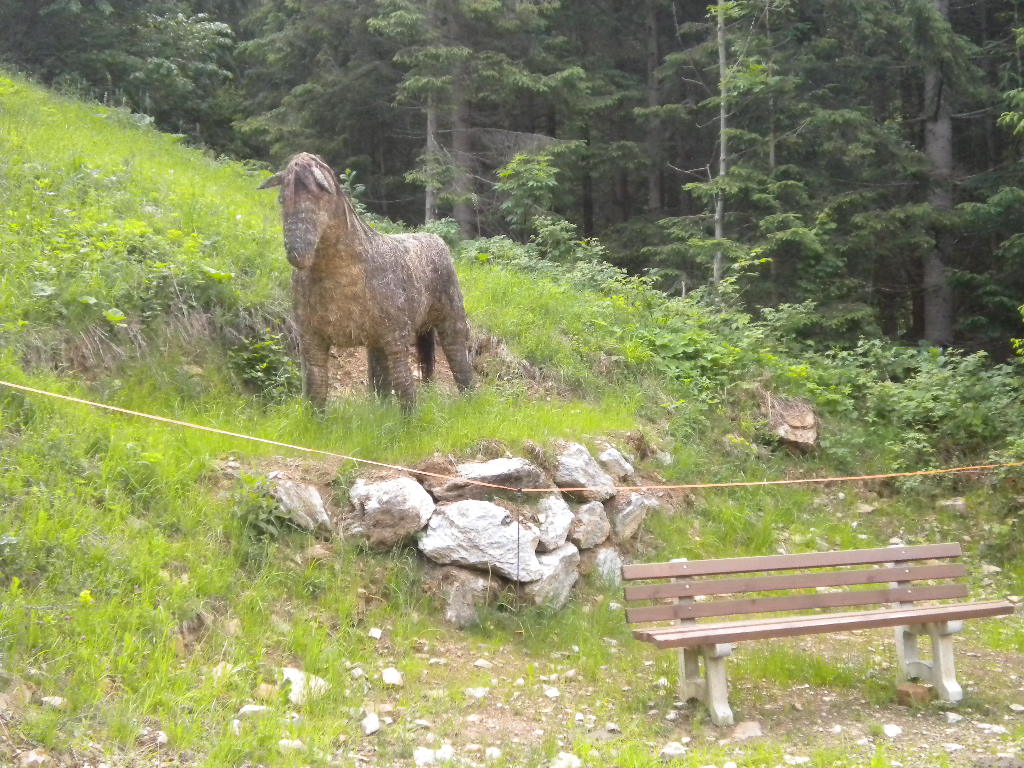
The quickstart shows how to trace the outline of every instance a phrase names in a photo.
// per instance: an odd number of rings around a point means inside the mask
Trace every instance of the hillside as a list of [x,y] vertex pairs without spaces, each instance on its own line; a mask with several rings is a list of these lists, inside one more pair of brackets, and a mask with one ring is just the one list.
[[[674,706],[675,658],[632,641],[618,605],[622,590],[590,579],[562,612],[499,604],[464,632],[443,625],[414,547],[381,554],[348,537],[322,541],[279,525],[266,537],[253,524],[271,515],[256,486],[267,473],[287,469],[333,489],[340,510],[358,467],[283,454],[280,449],[89,409],[0,388],[0,765],[40,749],[54,765],[413,765],[415,747],[451,743],[459,761],[483,763],[485,746],[501,748],[494,765],[546,765],[560,752],[573,752],[586,765],[654,766],[665,741],[691,739],[675,765],[775,766],[803,756],[811,766],[1012,765],[1024,734],[1020,695],[1023,618],[968,622],[959,655],[969,696],[956,725],[936,706],[907,711],[892,702],[893,660],[887,631],[740,647],[730,671],[739,716],[761,721],[766,737],[743,743],[724,740],[697,708]],[[981,355],[899,348],[875,338],[845,350],[822,350],[798,340],[797,330],[816,322],[813,308],[802,304],[751,317],[728,290],[674,300],[598,261],[561,265],[542,249],[502,238],[460,242],[444,222],[436,228],[452,242],[479,350],[480,387],[465,397],[428,387],[411,415],[349,386],[321,416],[300,400],[287,322],[289,281],[275,195],[255,190],[266,172],[206,156],[128,113],[56,96],[15,77],[0,77],[0,379],[238,432],[374,460],[414,464],[436,453],[473,458],[567,438],[587,443],[636,431],[668,455],[667,464],[644,463],[643,476],[673,482],[752,480],[896,471],[1022,458],[1024,433],[1020,364],[994,366]],[[956,540],[965,543],[976,597],[1024,594],[1020,471],[828,486],[704,490],[678,498],[652,518],[626,556],[646,559],[715,557]],[[773,440],[760,409],[758,387],[812,401],[823,422],[821,449],[805,455],[790,454]],[[275,685],[280,667],[298,667],[329,682],[326,694],[297,706]],[[271,714],[232,726],[241,706],[269,705]],[[359,724],[369,708],[388,724],[372,738]],[[405,679],[400,688],[384,687],[379,673],[394,665]],[[885,738],[883,724],[901,723],[904,738]]]

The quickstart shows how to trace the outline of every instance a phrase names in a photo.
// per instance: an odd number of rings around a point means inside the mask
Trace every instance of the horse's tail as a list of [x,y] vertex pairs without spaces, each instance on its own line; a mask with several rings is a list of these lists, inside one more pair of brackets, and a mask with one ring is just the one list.
[[432,380],[434,372],[435,354],[435,333],[433,329],[429,329],[416,337],[416,347],[420,376],[421,380],[425,382]]

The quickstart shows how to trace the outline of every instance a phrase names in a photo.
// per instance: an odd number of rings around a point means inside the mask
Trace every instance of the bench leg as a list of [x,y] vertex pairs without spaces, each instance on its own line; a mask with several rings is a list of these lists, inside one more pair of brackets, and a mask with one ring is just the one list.
[[954,661],[953,634],[962,631],[962,621],[948,621],[950,622],[931,623],[926,626],[931,639],[933,659],[932,670],[932,683],[939,699],[943,701],[952,703],[959,702],[963,697],[963,691],[956,679]]
[[717,726],[731,726],[734,722],[734,717],[728,702],[728,687],[726,669],[726,659],[731,653],[733,648],[731,644],[702,645],[700,649],[704,660],[706,687],[704,702],[709,712],[712,722]]
[[692,699],[705,700],[706,685],[700,669],[700,651],[696,648],[682,648],[678,650],[679,666],[679,695],[681,700],[685,702]]
[[922,627],[918,625],[912,626],[899,626],[895,628],[895,633],[897,664],[897,683],[918,679],[931,681],[931,663],[921,660],[918,644],[918,636],[922,631]]
[[[962,621],[950,621],[919,625],[897,627],[895,632],[897,656],[897,682],[915,679],[919,679],[931,684],[940,700],[952,703],[960,701],[963,696],[962,689],[956,680],[952,636],[962,630]],[[917,641],[920,634],[929,634],[932,646],[932,658],[931,662],[921,660]]]

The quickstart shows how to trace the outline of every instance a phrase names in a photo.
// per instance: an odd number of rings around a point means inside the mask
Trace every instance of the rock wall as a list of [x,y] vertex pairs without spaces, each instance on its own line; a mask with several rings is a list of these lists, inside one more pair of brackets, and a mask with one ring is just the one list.
[[[621,490],[617,486],[638,484],[635,467],[622,449],[603,442],[596,458],[582,443],[558,442],[544,467],[529,459],[511,456],[461,463],[435,457],[421,467],[431,474],[371,474],[358,478],[348,491],[353,508],[342,524],[346,535],[359,537],[375,548],[389,548],[412,542],[432,565],[426,587],[441,600],[445,621],[462,628],[476,621],[479,608],[511,589],[526,603],[560,608],[567,603],[581,574],[594,573],[606,581],[619,581],[623,545],[636,536],[648,514],[664,503],[651,493]],[[299,509],[282,508],[304,530],[322,530],[322,518],[316,514],[316,524],[309,525],[309,507],[316,507],[317,487],[297,488],[295,481],[288,481],[289,494],[275,494],[280,499],[299,497],[305,502]],[[561,488],[542,494],[491,488],[487,484],[517,489]]]

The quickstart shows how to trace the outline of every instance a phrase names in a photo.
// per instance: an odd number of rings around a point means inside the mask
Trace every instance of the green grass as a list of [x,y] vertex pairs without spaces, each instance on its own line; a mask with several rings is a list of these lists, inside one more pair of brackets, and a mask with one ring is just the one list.
[[[590,582],[564,611],[497,606],[467,632],[455,633],[437,622],[436,607],[422,589],[424,565],[412,550],[371,553],[355,542],[334,542],[332,557],[308,564],[301,555],[315,540],[295,531],[264,541],[245,526],[252,494],[219,468],[227,455],[253,466],[297,453],[0,389],[0,647],[0,693],[31,684],[35,697],[12,725],[19,741],[65,754],[97,744],[115,766],[143,763],[136,739],[141,724],[167,731],[170,753],[198,766],[311,765],[365,746],[359,711],[369,702],[407,710],[375,745],[381,766],[406,762],[427,737],[410,724],[414,716],[434,720],[431,738],[460,739],[479,706],[462,691],[507,676],[492,694],[514,718],[531,723],[520,743],[504,743],[506,765],[543,765],[558,751],[573,750],[590,766],[660,766],[659,744],[679,736],[679,725],[646,714],[673,707],[676,658],[632,641],[614,589]],[[828,413],[826,450],[806,458],[763,450],[763,427],[747,382],[800,368],[740,315],[665,301],[633,283],[595,281],[586,270],[565,281],[500,258],[498,241],[464,244],[459,270],[472,323],[505,339],[515,354],[543,370],[545,386],[494,375],[465,397],[427,387],[411,414],[366,395],[345,396],[320,415],[285,389],[257,395],[244,387],[228,350],[265,329],[277,330],[290,308],[276,199],[255,189],[262,174],[181,145],[122,112],[55,96],[17,78],[0,76],[0,250],[0,379],[288,443],[387,462],[414,463],[436,452],[474,455],[481,440],[498,440],[517,452],[525,440],[589,439],[638,428],[666,444],[674,458],[668,467],[644,467],[680,482],[824,475],[847,469],[878,469],[905,447],[886,423],[860,424],[848,403]],[[975,576],[971,589],[978,598],[1024,592],[1024,554],[1017,543],[1019,508],[1011,476],[1004,484],[949,480],[884,487],[882,501],[856,491],[800,487],[703,491],[679,510],[652,516],[633,555],[641,559],[694,558],[883,545],[896,535],[911,543],[963,539],[974,568],[984,559],[1005,569],[987,582]],[[875,704],[886,699],[888,672],[862,647],[838,656],[779,643],[739,648],[732,665],[740,709],[756,711],[794,685],[827,688]],[[531,737],[539,705],[510,682],[519,676],[535,694],[548,676],[573,669],[574,705],[623,728],[610,740],[574,725]],[[231,731],[235,712],[284,665],[299,666],[331,683],[328,694],[297,709],[279,695],[272,714]],[[683,716],[694,746],[677,765],[720,764],[731,756],[697,709]],[[983,647],[1021,653],[1024,633],[1020,618],[970,625],[966,639]],[[891,765],[883,749],[869,759],[826,744],[808,750],[813,765]],[[746,748],[741,766],[777,765],[788,747],[772,738]],[[969,491],[970,520],[934,507],[937,496]],[[812,381],[835,404],[836,367],[794,377]],[[403,671],[406,687],[384,690],[378,670],[390,664]],[[996,712],[1004,695],[979,691],[976,705]],[[302,740],[306,749],[285,755],[277,744],[284,735]],[[347,462],[333,485],[340,492],[359,469]],[[68,710],[47,710],[37,698],[65,696]],[[499,663],[492,673],[468,665],[480,653]],[[442,668],[427,657],[451,651],[454,662]],[[237,670],[217,680],[212,670],[225,661]],[[375,625],[387,631],[380,645],[366,635]],[[857,511],[861,500],[877,504],[874,512]],[[13,756],[0,741],[0,763]]]

